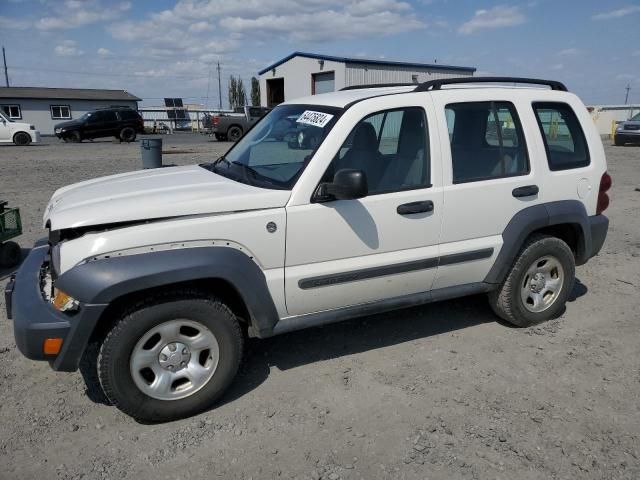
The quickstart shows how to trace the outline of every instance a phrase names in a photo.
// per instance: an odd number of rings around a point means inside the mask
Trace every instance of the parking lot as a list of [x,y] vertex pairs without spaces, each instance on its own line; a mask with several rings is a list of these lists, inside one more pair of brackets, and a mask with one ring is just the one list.
[[[46,364],[28,361],[16,350],[10,321],[5,316],[4,296],[0,296],[0,477],[16,479],[53,478],[100,478],[361,479],[384,478],[414,479],[489,478],[516,479],[640,479],[640,147],[613,147],[604,141],[613,183],[609,234],[601,254],[576,270],[577,281],[563,317],[534,328],[518,329],[497,321],[483,296],[469,297],[293,333],[265,340],[251,340],[242,371],[217,408],[190,419],[158,425],[142,425],[107,405],[91,372],[55,373]],[[46,137],[42,144],[26,147],[0,146],[0,197],[21,208],[25,233],[18,240],[25,249],[44,234],[41,223],[43,209],[55,189],[85,179],[140,169],[140,143],[124,144],[102,141],[67,144]],[[164,137],[164,163],[180,165],[214,160],[231,145],[203,135],[179,134]],[[10,271],[0,269],[0,288],[4,289]]]

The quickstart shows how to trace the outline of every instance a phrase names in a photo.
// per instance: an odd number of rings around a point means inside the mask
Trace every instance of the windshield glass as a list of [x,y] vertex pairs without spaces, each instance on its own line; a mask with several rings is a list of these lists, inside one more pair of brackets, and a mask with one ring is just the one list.
[[332,107],[308,105],[283,105],[277,107],[256,124],[226,155],[208,167],[218,174],[260,187],[278,189],[291,189],[317,149],[337,120],[341,109]]
[[640,112],[639,112],[630,119],[632,121],[640,121]]
[[80,120],[86,120],[91,116],[93,112],[88,112],[86,113],[80,117]]

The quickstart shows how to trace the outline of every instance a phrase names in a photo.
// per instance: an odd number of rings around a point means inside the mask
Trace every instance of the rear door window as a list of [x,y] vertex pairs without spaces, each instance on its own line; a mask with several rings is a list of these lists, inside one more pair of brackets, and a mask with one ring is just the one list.
[[577,117],[572,109],[568,104],[553,102],[535,102],[533,107],[544,142],[550,171],[558,171],[584,167],[590,164],[589,152],[584,133]]
[[508,102],[466,102],[447,105],[445,111],[451,146],[453,177],[453,184],[523,175],[529,174],[529,162],[527,149],[521,125],[514,105]]

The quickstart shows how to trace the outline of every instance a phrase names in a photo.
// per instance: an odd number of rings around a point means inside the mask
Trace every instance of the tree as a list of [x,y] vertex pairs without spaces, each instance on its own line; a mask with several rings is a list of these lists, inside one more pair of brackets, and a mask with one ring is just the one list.
[[259,81],[256,77],[252,77],[251,80],[251,102],[252,106],[260,106],[260,86]]
[[246,91],[242,80],[239,76],[237,77],[231,75],[229,80],[228,89],[228,95],[229,105],[231,109],[235,109],[246,105],[247,101]]

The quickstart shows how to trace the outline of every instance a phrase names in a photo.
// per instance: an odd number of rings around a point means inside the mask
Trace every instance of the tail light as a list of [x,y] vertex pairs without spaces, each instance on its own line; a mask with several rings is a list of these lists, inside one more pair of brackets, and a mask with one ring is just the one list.
[[213,116],[213,117],[212,121],[213,125],[219,125],[220,121],[220,117],[218,116]]
[[610,204],[610,200],[607,191],[611,188],[612,184],[612,180],[610,175],[606,172],[602,175],[600,183],[597,203],[596,214],[600,214],[606,210]]

